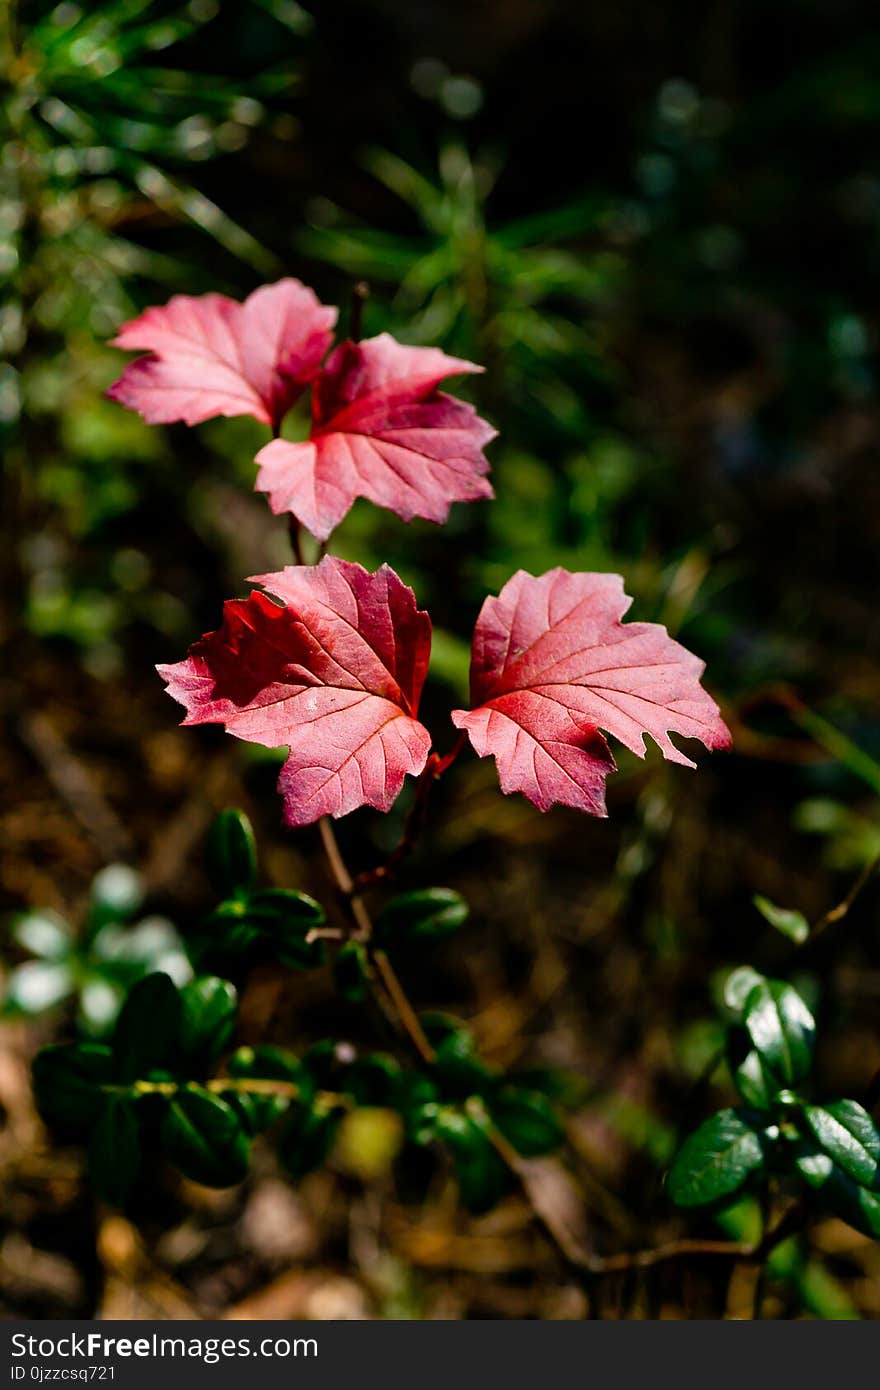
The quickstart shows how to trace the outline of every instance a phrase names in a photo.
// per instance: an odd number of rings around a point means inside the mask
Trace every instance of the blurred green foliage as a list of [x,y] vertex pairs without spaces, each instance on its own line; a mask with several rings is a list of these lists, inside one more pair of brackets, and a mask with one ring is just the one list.
[[193,287],[203,276],[196,244],[183,256],[143,245],[142,230],[188,222],[208,248],[214,245],[261,277],[278,272],[280,260],[198,187],[193,171],[239,153],[279,103],[297,90],[298,64],[293,56],[244,79],[203,73],[180,58],[183,44],[196,44],[221,10],[212,0],[170,5],[159,0],[116,0],[101,7],[8,1],[0,18],[0,58],[8,81],[0,108],[0,277],[3,287],[0,333],[0,436],[5,458],[4,504],[16,542],[5,562],[12,601],[21,601],[32,633],[71,642],[94,674],[119,674],[117,637],[134,622],[173,632],[184,613],[157,584],[149,552],[118,537],[149,494],[148,471],[161,467],[163,447],[139,420],[104,401],[101,394],[119,364],[106,342],[144,294],[159,298]]
[[108,865],[93,879],[85,921],[77,932],[55,912],[35,909],[16,918],[9,929],[14,950],[31,958],[10,968],[2,988],[0,1018],[33,1017],[75,1001],[77,1027],[87,1036],[101,1038],[111,1030],[129,989],[153,970],[165,971],[179,984],[185,984],[193,972],[183,943],[170,920],[154,915],[135,920],[143,901],[143,887],[137,874],[125,864]]

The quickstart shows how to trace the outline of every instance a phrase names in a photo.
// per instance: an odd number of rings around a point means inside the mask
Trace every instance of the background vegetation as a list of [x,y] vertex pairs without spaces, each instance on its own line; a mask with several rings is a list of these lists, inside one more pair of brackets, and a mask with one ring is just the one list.
[[[3,632],[0,863],[6,1003],[0,1063],[0,1310],[11,1316],[583,1317],[586,1299],[515,1197],[489,1216],[463,1222],[451,1182],[438,1180],[418,1204],[405,1202],[381,1132],[348,1133],[327,1169],[290,1188],[267,1160],[244,1187],[219,1194],[156,1174],[130,1221],[95,1207],[78,1150],[49,1147],[30,1100],[27,1065],[35,1047],[66,1033],[75,1011],[98,1033],[118,1003],[120,982],[157,963],[186,974],[184,940],[210,905],[202,841],[217,809],[240,803],[257,825],[267,880],[330,894],[315,837],[281,833],[274,759],[207,729],[182,733],[152,665],[179,658],[246,574],[276,569],[288,559],[286,529],[249,490],[262,431],[246,420],[156,431],[101,397],[122,361],[105,343],[121,320],[174,292],[242,294],[285,272],[344,305],[357,278],[370,282],[364,332],[391,331],[488,364],[472,393],[502,435],[492,449],[496,503],[457,508],[444,532],[356,504],[335,548],[370,566],[387,559],[417,591],[441,628],[425,713],[434,727],[466,681],[468,637],[480,600],[518,568],[614,569],[625,576],[637,618],[659,619],[702,656],[735,735],[734,755],[704,759],[700,772],[625,759],[609,786],[610,822],[502,798],[491,766],[466,758],[441,787],[433,825],[404,882],[449,881],[472,903],[471,924],[442,950],[403,963],[419,1003],[464,1012],[490,1062],[563,1068],[574,1086],[567,1163],[598,1251],[720,1230],[709,1216],[684,1219],[670,1208],[661,1178],[680,1135],[733,1095],[718,1049],[712,980],[740,960],[794,978],[820,1016],[819,1091],[861,1096],[880,1063],[878,889],[869,882],[847,916],[800,956],[752,905],[755,893],[818,921],[880,853],[877,556],[880,545],[876,280],[880,258],[880,46],[871,5],[853,0],[715,0],[710,6],[523,0],[409,4],[361,0],[302,8],[293,0],[111,0],[100,7],[4,0],[0,258]],[[770,1273],[767,1315],[875,1317],[880,1309],[878,1248],[838,1222],[824,1221]],[[672,1266],[607,1283],[603,1316],[750,1315],[748,1279],[728,1266]],[[268,1042],[356,1031],[360,1024],[319,974],[277,982],[255,975],[242,1007]],[[400,836],[400,817],[360,812],[340,832],[353,867],[366,868]]]

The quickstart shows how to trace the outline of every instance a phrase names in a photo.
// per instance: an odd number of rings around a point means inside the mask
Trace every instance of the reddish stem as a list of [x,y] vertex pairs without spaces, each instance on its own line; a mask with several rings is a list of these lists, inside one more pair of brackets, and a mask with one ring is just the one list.
[[461,731],[448,753],[442,757],[435,752],[431,753],[425,766],[417,781],[414,801],[406,818],[401,840],[383,864],[358,876],[352,886],[352,892],[361,893],[368,888],[393,876],[402,860],[412,851],[424,825],[431,789],[438,779],[454,762],[466,745],[467,735]]
[[305,562],[302,548],[301,529],[300,524],[295,516],[291,514],[289,518],[289,535],[291,545],[297,565],[302,566]]

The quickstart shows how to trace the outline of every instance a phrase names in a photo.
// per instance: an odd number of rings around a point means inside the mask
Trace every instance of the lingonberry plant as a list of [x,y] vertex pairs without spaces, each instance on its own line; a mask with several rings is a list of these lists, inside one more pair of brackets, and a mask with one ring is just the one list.
[[[655,624],[622,621],[629,605],[620,576],[555,569],[539,577],[520,571],[482,605],[473,635],[470,708],[450,711],[452,729],[438,751],[418,711],[431,656],[431,622],[413,593],[387,565],[373,572],[326,552],[333,530],[359,496],[409,519],[445,521],[452,503],[492,498],[484,449],[496,433],[470,405],[437,389],[447,377],[481,370],[433,348],[407,347],[386,334],[331,346],[337,314],[295,279],[258,289],[242,305],[219,295],[178,296],[122,327],[116,345],[147,352],[128,366],[109,395],[156,424],[246,414],[267,426],[273,436],[259,452],[256,484],[276,514],[288,514],[296,564],[252,579],[261,588],[226,602],[219,628],[198,640],[183,660],[158,668],[190,724],[219,723],[238,739],[288,750],[278,783],[287,828],[317,824],[338,891],[334,925],[321,904],[293,887],[259,887],[253,833],[241,811],[224,811],[211,834],[208,863],[220,900],[189,945],[197,976],[181,986],[159,970],[131,987],[110,1041],[83,1041],[44,1050],[34,1065],[37,1097],[48,1120],[90,1133],[92,1178],[105,1199],[124,1202],[145,1151],[159,1149],[191,1179],[224,1187],[244,1178],[253,1136],[268,1131],[288,1172],[300,1176],[326,1159],[341,1116],[359,1105],[394,1110],[408,1144],[446,1146],[467,1208],[484,1211],[517,1180],[534,1200],[527,1160],[562,1144],[564,1128],[546,1075],[497,1073],[481,1061],[467,1028],[447,1017],[416,1012],[391,961],[399,942],[429,943],[458,929],[468,912],[455,891],[434,887],[393,895],[386,890],[427,815],[430,789],[466,749],[495,760],[503,793],[522,793],[543,813],[558,803],[604,817],[606,777],[616,768],[605,734],[643,757],[648,734],[668,760],[693,767],[671,734],[724,750],[731,741],[717,706],[700,684],[704,664]],[[855,1100],[814,1106],[801,1094],[812,1061],[814,1021],[795,989],[743,967],[728,979],[726,1003],[733,1021],[730,1066],[744,1105],[709,1119],[683,1146],[669,1174],[669,1194],[679,1206],[720,1205],[741,1193],[794,1177],[861,1229],[880,1234],[880,1135]],[[360,1053],[336,1039],[321,1039],[300,1057],[275,1046],[229,1046],[237,1023],[236,979],[259,958],[298,971],[324,965],[330,952],[338,991],[350,1002],[377,999],[398,1033],[398,1050]],[[410,776],[417,781],[403,839],[387,861],[354,879],[343,859],[330,821],[364,807],[389,812]],[[603,1259],[578,1248],[539,1201],[535,1210],[568,1262],[588,1275],[683,1254],[689,1243]],[[281,437],[285,417],[305,391],[311,391],[311,429],[302,443]],[[766,1229],[760,1247],[704,1246],[754,1255],[782,1234]],[[319,563],[304,564],[303,531],[311,533]]]

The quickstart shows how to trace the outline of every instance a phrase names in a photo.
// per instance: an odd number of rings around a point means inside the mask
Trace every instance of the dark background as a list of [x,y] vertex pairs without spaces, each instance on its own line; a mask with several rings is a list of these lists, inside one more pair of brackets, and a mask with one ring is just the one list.
[[[243,420],[155,431],[101,397],[123,360],[105,341],[144,304],[214,289],[237,295],[288,272],[346,311],[354,281],[370,281],[365,330],[443,346],[488,366],[468,393],[501,432],[491,451],[497,502],[454,509],[449,527],[409,526],[358,502],[333,548],[370,566],[387,559],[416,589],[439,631],[424,712],[442,750],[452,738],[446,716],[466,688],[467,642],[481,600],[520,567],[616,570],[624,575],[636,618],[662,621],[701,657],[735,736],[733,755],[700,758],[699,772],[621,756],[606,823],[500,796],[491,765],[467,757],[448,777],[405,883],[451,882],[472,901],[472,924],[434,955],[399,962],[417,1001],[463,1014],[493,1063],[559,1065],[579,1080],[569,1129],[594,1241],[608,1251],[683,1233],[720,1234],[709,1217],[686,1224],[668,1210],[660,1179],[680,1133],[732,1094],[723,1070],[701,1080],[719,1038],[712,993],[720,971],[742,961],[798,979],[823,1025],[817,1082],[821,1094],[861,1094],[878,1065],[877,889],[869,887],[840,927],[803,957],[755,911],[755,893],[818,919],[879,852],[877,271],[880,248],[880,36],[873,5],[826,0],[693,4],[462,3],[231,3],[208,5],[9,6],[5,24],[0,421],[4,444],[4,751],[0,868],[10,971],[27,959],[13,925],[22,908],[50,909],[82,940],[96,872],[122,861],[141,875],[139,917],[162,915],[185,936],[211,904],[201,847],[214,810],[238,803],[255,819],[266,880],[329,893],[315,837],[281,833],[273,760],[212,730],[182,731],[153,670],[217,623],[221,600],[288,559],[285,528],[250,490],[263,431]],[[2,1071],[0,1307],[27,1316],[213,1316],[240,1305],[251,1316],[582,1317],[585,1304],[514,1200],[480,1222],[464,1221],[441,1174],[416,1206],[404,1202],[384,1161],[345,1152],[294,1192],[266,1156],[246,1189],[216,1195],[155,1176],[129,1220],[94,1211],[77,1151],[49,1147],[28,1099],[27,1059],[37,1044],[69,1034],[75,1003],[51,1003],[53,981],[33,972],[27,1001],[10,973]],[[847,1228],[827,1221],[773,1278],[774,1315],[876,1315],[877,1252]],[[266,1004],[266,981],[251,981],[244,1014],[266,1034],[296,1046],[327,1034],[368,1037],[360,1014],[335,1000],[329,977],[306,975]],[[608,1316],[737,1314],[738,1281],[703,1267],[608,1293]],[[368,867],[398,839],[403,810],[386,818],[361,811],[340,829],[353,866]],[[100,969],[79,961],[78,985]]]

